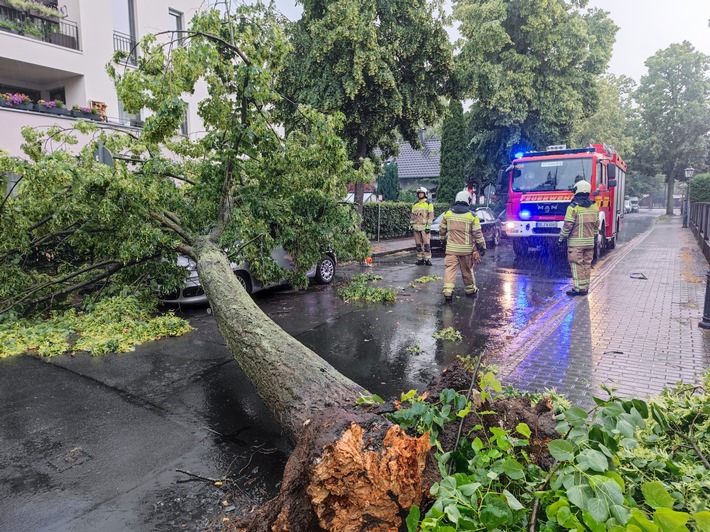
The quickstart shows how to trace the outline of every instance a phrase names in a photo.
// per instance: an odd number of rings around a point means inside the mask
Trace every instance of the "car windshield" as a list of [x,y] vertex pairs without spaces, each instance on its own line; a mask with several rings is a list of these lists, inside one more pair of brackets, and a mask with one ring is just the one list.
[[581,180],[591,182],[592,164],[592,158],[577,158],[573,159],[565,159],[541,161],[519,162],[514,165],[512,189],[517,192],[548,191],[556,190],[561,191],[571,190],[575,183]]

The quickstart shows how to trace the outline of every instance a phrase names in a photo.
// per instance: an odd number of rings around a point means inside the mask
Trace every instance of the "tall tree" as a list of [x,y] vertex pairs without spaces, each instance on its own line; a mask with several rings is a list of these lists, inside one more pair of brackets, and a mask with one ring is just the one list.
[[636,96],[641,120],[637,152],[639,156],[636,161],[639,169],[649,174],[662,173],[666,178],[667,188],[666,209],[668,214],[673,214],[673,202],[674,184],[676,180],[685,180],[684,168],[691,166],[702,170],[708,158],[708,131],[710,127],[710,80],[707,73],[710,68],[710,57],[695,50],[688,41],[672,44],[666,49],[660,50],[645,62],[649,73],[642,77]]
[[460,23],[461,40],[457,44],[462,52],[456,57],[464,96],[474,99],[470,112],[471,172],[487,176],[494,175],[500,166],[509,162],[511,153],[520,148],[541,148],[548,144],[568,143],[576,121],[593,113],[598,102],[597,77],[606,70],[617,29],[606,12],[596,9],[580,12],[587,0],[455,0],[453,14]]
[[453,204],[457,192],[463,189],[466,179],[467,137],[462,104],[460,100],[452,98],[449,104],[448,112],[444,119],[440,154],[441,168],[438,187],[436,193],[436,201]]
[[[292,35],[294,51],[290,56],[288,67],[280,82],[281,91],[293,101],[308,104],[326,113],[341,112],[346,118],[342,134],[348,145],[348,153],[356,168],[367,158],[375,158],[375,149],[379,147],[384,158],[395,153],[397,134],[414,146],[419,146],[417,132],[421,125],[433,123],[444,110],[439,96],[445,94],[453,67],[452,50],[443,23],[444,14],[439,0],[302,0],[304,11],[301,19],[294,24]],[[355,182],[355,201],[361,211],[364,188],[364,181]],[[289,110],[285,117],[299,118]]]
[[384,171],[382,176],[378,180],[377,193],[382,195],[384,201],[395,201],[398,199],[400,192],[400,186],[398,174],[398,168],[396,162],[389,162],[384,164]]
[[633,79],[623,76],[615,76],[610,74],[599,77],[599,104],[594,113],[575,124],[573,133],[571,137],[571,147],[583,147],[587,145],[601,142],[614,147],[619,154],[627,161],[634,156],[634,139],[633,135],[636,112],[632,104],[632,98],[636,85]]

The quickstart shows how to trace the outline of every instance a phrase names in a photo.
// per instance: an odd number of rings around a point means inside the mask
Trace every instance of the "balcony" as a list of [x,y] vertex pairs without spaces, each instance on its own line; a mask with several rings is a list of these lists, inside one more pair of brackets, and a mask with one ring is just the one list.
[[135,39],[131,36],[114,30],[113,36],[114,52],[123,52],[127,54],[126,63],[134,66],[137,65],[137,44]]
[[80,50],[78,27],[76,23],[63,19],[49,18],[13,8],[5,5],[0,5],[0,31],[20,35],[74,50]]

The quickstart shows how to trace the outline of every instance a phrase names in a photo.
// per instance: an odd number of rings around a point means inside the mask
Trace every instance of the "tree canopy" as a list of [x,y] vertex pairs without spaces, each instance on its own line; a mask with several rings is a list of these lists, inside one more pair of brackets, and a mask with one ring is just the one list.
[[462,52],[456,58],[463,96],[474,100],[470,110],[471,170],[476,174],[493,175],[501,165],[509,163],[511,154],[519,148],[538,149],[547,145],[569,142],[575,122],[591,114],[599,101],[597,77],[605,71],[610,58],[617,28],[604,11],[593,9],[581,12],[587,1],[529,0],[455,0],[453,16],[459,21],[462,38],[458,44]]
[[697,170],[704,170],[708,157],[708,132],[710,128],[710,79],[707,74],[710,67],[710,57],[695,50],[688,41],[679,44],[675,43],[657,53],[645,62],[649,73],[642,77],[636,96],[639,107],[640,120],[637,153],[644,155],[636,160],[637,168],[649,174],[661,173],[667,177],[667,214],[673,214],[673,186],[675,180],[685,180],[684,168],[692,166]]
[[[452,49],[444,27],[440,1],[423,0],[303,0],[303,16],[292,27],[293,52],[289,57],[287,67],[280,79],[281,91],[293,101],[308,104],[324,112],[341,112],[345,118],[342,135],[346,142],[350,159],[357,165],[366,158],[376,158],[375,151],[378,147],[385,158],[395,152],[397,135],[418,147],[417,133],[422,124],[432,124],[442,113],[444,108],[439,96],[446,93],[453,66]],[[364,187],[361,179],[356,185],[356,203],[361,206]],[[300,117],[287,113],[294,118],[296,123]]]
[[[248,261],[252,272],[265,281],[288,277],[296,286],[305,284],[305,272],[319,261],[329,243],[343,255],[364,259],[370,244],[357,227],[359,218],[352,207],[342,203],[348,182],[359,179],[339,134],[343,117],[327,117],[302,105],[295,110],[302,119],[284,138],[271,114],[281,100],[273,84],[290,47],[276,14],[262,6],[242,6],[232,14],[209,10],[194,17],[187,33],[145,37],[136,69],[125,68],[121,53],[108,68],[127,111],[151,110],[140,135],[106,129],[82,122],[67,132],[55,126],[43,131],[24,129],[26,160],[0,154],[0,176],[18,175],[18,186],[0,203],[0,311],[31,311],[111,277],[109,292],[151,281],[171,290],[186,272],[175,265],[178,252],[192,258],[226,343],[268,407],[294,438],[305,419],[329,405],[352,402],[362,388],[350,381],[275,325],[252,301],[234,277],[229,262]],[[177,135],[184,111],[183,95],[192,93],[198,81],[206,83],[208,96],[197,107],[206,131],[196,140]],[[290,252],[297,270],[283,272],[270,257],[271,250],[279,244]],[[115,168],[94,160],[98,140],[115,155]],[[328,404],[314,398],[326,392]],[[371,172],[366,164],[359,171]]]
[[388,162],[383,165],[383,174],[378,178],[377,194],[381,194],[384,201],[397,201],[400,193],[400,185],[398,175],[398,168],[396,162]]
[[441,168],[436,198],[438,202],[453,204],[457,192],[461,191],[466,181],[467,138],[462,103],[456,99],[451,99],[447,114],[444,119],[440,154]]

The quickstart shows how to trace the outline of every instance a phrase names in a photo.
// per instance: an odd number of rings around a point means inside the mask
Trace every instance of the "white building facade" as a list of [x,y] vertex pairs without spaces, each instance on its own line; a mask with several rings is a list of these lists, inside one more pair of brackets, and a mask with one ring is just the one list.
[[[115,51],[139,53],[135,45],[145,34],[187,29],[190,18],[206,3],[202,0],[58,0],[44,0],[35,2],[43,9],[33,9],[30,0],[0,0],[0,94],[23,95],[33,102],[61,100],[69,111],[73,106],[96,110],[99,123],[119,127],[140,128],[145,117],[124,112],[106,68]],[[56,123],[66,126],[76,118],[69,115],[48,114],[44,107],[10,104],[5,106],[0,100],[0,148],[18,156],[22,155],[20,128],[26,125],[40,128]],[[197,114],[197,102],[206,96],[203,88],[186,98],[188,105],[181,134],[193,136],[204,128]],[[133,68],[135,55],[126,60],[126,68]],[[161,40],[171,40],[167,33]]]

